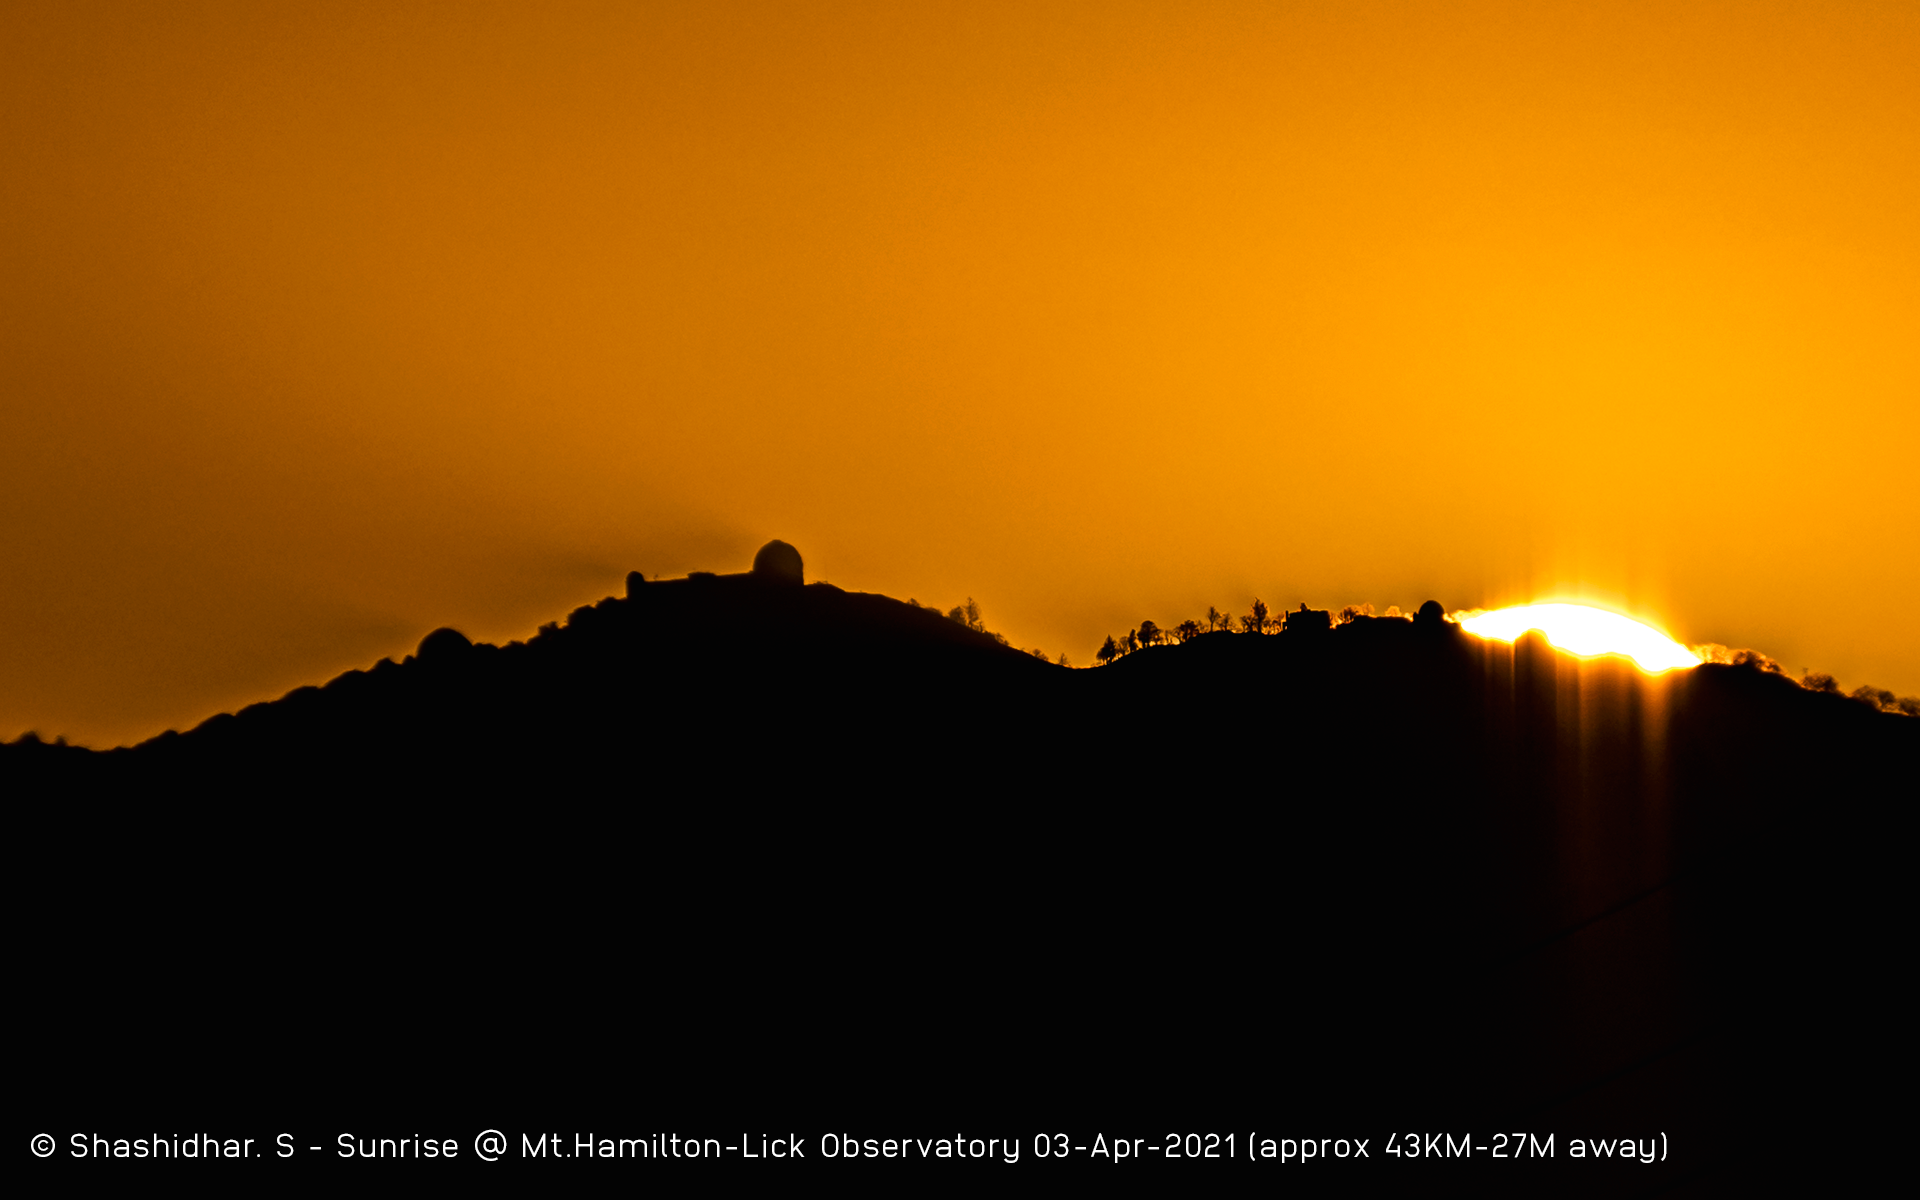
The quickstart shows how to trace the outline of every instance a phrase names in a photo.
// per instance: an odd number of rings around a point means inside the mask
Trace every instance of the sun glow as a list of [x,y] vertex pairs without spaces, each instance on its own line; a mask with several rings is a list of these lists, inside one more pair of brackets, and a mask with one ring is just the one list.
[[1631,658],[1641,670],[1655,674],[1671,669],[1697,666],[1701,660],[1692,652],[1649,625],[1606,610],[1582,605],[1555,603],[1512,607],[1488,612],[1460,614],[1458,624],[1478,636],[1512,642],[1529,630],[1540,630],[1555,648],[1583,657],[1617,654]]

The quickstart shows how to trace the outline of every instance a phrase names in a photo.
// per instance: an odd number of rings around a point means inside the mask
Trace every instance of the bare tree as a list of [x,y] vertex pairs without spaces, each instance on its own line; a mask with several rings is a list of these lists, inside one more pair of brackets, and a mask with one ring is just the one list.
[[1231,627],[1231,619],[1218,611],[1214,606],[1209,606],[1207,613],[1208,631],[1212,632],[1223,625]]
[[986,632],[980,606],[970,596],[964,605],[956,606],[946,613],[947,618],[975,632]]
[[1256,597],[1248,614],[1239,619],[1244,632],[1260,634],[1269,633],[1275,623],[1267,607],[1262,600]]

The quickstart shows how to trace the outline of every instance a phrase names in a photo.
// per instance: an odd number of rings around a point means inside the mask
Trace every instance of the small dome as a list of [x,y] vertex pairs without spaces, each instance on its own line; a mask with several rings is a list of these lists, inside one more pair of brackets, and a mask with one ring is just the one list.
[[1425,627],[1439,627],[1445,625],[1444,610],[1438,602],[1433,600],[1428,600],[1422,604],[1415,616],[1415,624]]
[[452,661],[472,647],[471,640],[458,631],[449,627],[441,627],[423,638],[417,650],[417,657],[424,662]]
[[799,585],[804,583],[803,563],[800,554],[793,546],[776,539],[768,543],[759,550],[754,559],[752,571],[755,576],[770,582]]

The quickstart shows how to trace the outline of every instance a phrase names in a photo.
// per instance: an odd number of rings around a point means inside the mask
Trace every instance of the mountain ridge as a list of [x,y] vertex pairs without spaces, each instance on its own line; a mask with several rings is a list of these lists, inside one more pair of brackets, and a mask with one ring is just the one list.
[[[126,1054],[213,1106],[224,1088],[285,1089],[249,1050],[285,1022],[325,1020],[330,1030],[297,1058],[302,1079],[327,1079],[333,1057],[375,1072],[406,1051],[394,1014],[414,1011],[450,1036],[417,1085],[445,1106],[564,1093],[602,1104],[628,1094],[597,1066],[544,1054],[544,1029],[676,1028],[684,1040],[617,1043],[622,1075],[656,1082],[652,1111],[731,1111],[743,1080],[762,1098],[856,1113],[882,1095],[917,1112],[992,1111],[1162,1112],[1171,1096],[1202,1096],[1226,1115],[1570,1121],[1679,1130],[1694,1172],[1736,1163],[1759,1116],[1812,1093],[1844,1099],[1887,1025],[1848,1017],[1888,962],[1897,801],[1920,756],[1920,724],[1742,663],[1647,675],[1620,658],[1573,659],[1532,633],[1511,644],[1477,639],[1449,622],[1373,619],[1148,647],[1102,669],[1063,670],[940,615],[889,598],[749,575],[641,582],[505,648],[435,630],[416,652],[126,750],[9,746],[0,759],[24,845],[36,1014],[99,1070]],[[142,1001],[144,1017],[195,1032],[178,1053],[142,1049],[120,1013],[128,976],[180,981]],[[71,1052],[51,1050],[26,1070],[34,1085],[79,1104]],[[222,932],[208,942],[99,942],[128,924]],[[425,943],[338,940],[397,923],[431,932]],[[1209,1028],[1249,1040],[1232,1055],[1181,1050]],[[730,1030],[786,1029],[793,1044],[774,1059]],[[503,1021],[513,1032],[479,1061],[458,1052]],[[1047,1081],[1029,1097],[1007,1096],[999,1080]],[[348,1088],[307,1084],[339,1104]]]

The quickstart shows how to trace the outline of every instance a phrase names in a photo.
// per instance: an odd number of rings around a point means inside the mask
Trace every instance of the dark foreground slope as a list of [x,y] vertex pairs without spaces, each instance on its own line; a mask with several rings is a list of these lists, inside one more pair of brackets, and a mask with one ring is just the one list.
[[1911,787],[1920,725],[1744,667],[1645,676],[1618,660],[1574,661],[1543,645],[1483,643],[1442,622],[1362,621],[1319,634],[1211,635],[1086,672],[1054,668],[932,614],[879,597],[733,577],[635,588],[524,644],[494,649],[435,634],[418,654],[126,751],[1,748],[25,910],[17,969],[39,1037],[22,1054],[24,1085],[64,1113],[259,1113],[272,1122],[677,1126],[1006,1124],[1009,1128],[1294,1129],[1331,1136],[1498,1129],[1678,1139],[1660,1188],[1721,1177],[1767,1128],[1841,1120],[1876,1054],[1893,903],[1888,847]]

